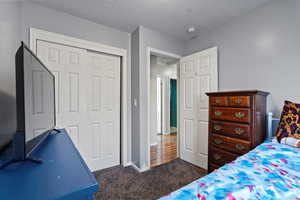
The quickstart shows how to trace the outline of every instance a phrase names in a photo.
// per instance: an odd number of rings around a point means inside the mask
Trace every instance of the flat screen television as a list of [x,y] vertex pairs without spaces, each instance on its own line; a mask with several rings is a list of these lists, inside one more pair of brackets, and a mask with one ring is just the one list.
[[[4,156],[7,160],[3,162],[0,168],[2,168],[13,162],[20,161],[29,160],[37,162],[41,162],[39,160],[32,157],[32,154],[37,147],[44,141],[51,132],[55,130],[56,119],[55,118],[55,77],[28,47],[22,42],[15,56],[16,90],[17,125],[16,132],[10,137],[6,137],[6,144],[2,144],[2,148],[0,154],[7,154]],[[10,153],[10,157],[6,155]]]

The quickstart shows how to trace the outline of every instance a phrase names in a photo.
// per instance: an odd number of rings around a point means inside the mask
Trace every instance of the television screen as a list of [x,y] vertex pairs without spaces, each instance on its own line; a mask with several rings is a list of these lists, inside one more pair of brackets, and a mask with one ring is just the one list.
[[[22,110],[24,105],[24,117],[25,124],[18,123],[18,131],[25,132],[26,154],[29,154],[44,137],[48,131],[53,129],[55,126],[55,109],[54,76],[40,60],[22,43],[21,50],[23,53],[23,65],[16,66],[16,68],[23,68],[23,73],[20,73],[20,80],[17,76],[17,84],[24,85],[24,97],[22,98],[23,102],[20,99],[20,105],[17,104],[17,112]],[[19,92],[17,89],[17,99]],[[20,115],[22,115],[21,111]]]
[[[23,55],[24,97],[24,103],[23,103],[25,110],[25,130],[23,126],[18,126],[18,131],[25,131],[26,153],[29,154],[39,142],[44,134],[55,127],[55,109],[54,76],[33,53],[23,44]],[[20,85],[22,82],[20,79]],[[18,106],[16,110],[19,110]]]
[[4,154],[5,159],[10,156],[12,156],[11,160],[22,160],[27,158],[25,157],[30,157],[31,152],[47,137],[50,131],[54,129],[55,125],[55,80],[54,76],[46,67],[23,42],[16,54],[16,99],[17,121],[17,129],[15,132],[5,135],[0,142],[0,161]]

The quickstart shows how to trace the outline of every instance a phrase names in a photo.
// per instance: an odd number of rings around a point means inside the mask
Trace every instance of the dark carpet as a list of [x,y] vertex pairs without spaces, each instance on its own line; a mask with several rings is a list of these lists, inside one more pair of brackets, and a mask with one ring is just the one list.
[[203,176],[206,175],[206,171],[188,163],[180,159],[177,159],[169,163],[155,167],[143,173],[139,173],[133,167],[126,167],[126,168],[119,166],[94,172],[96,178],[100,184],[100,192],[96,193],[95,198],[97,200],[150,200],[159,198],[186,185]]

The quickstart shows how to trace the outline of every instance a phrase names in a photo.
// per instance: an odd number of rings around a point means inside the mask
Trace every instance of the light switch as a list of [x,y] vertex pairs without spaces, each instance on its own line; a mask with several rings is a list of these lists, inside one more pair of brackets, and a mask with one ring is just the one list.
[[138,99],[134,98],[134,102],[133,103],[136,108],[137,106],[137,100]]

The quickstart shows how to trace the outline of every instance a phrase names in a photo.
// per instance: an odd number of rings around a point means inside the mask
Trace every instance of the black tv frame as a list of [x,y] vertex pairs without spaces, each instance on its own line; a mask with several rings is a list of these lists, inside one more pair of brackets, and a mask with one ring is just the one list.
[[[29,161],[36,163],[42,163],[42,160],[34,158],[31,155],[38,146],[52,133],[59,133],[59,130],[55,129],[56,121],[56,112],[55,107],[56,109],[55,94],[55,77],[52,73],[33,52],[25,45],[22,40],[21,45],[17,51],[15,58],[15,63],[16,85],[16,94],[17,116],[17,129],[12,141],[13,154],[11,159],[7,161],[0,166],[0,170],[11,164],[16,162]],[[39,139],[33,146],[29,151],[27,148],[26,135],[25,130],[26,132],[25,121],[25,100],[24,67],[24,50],[25,48],[53,78],[54,100],[54,123],[53,127],[39,135]],[[31,139],[34,140],[35,138]]]

